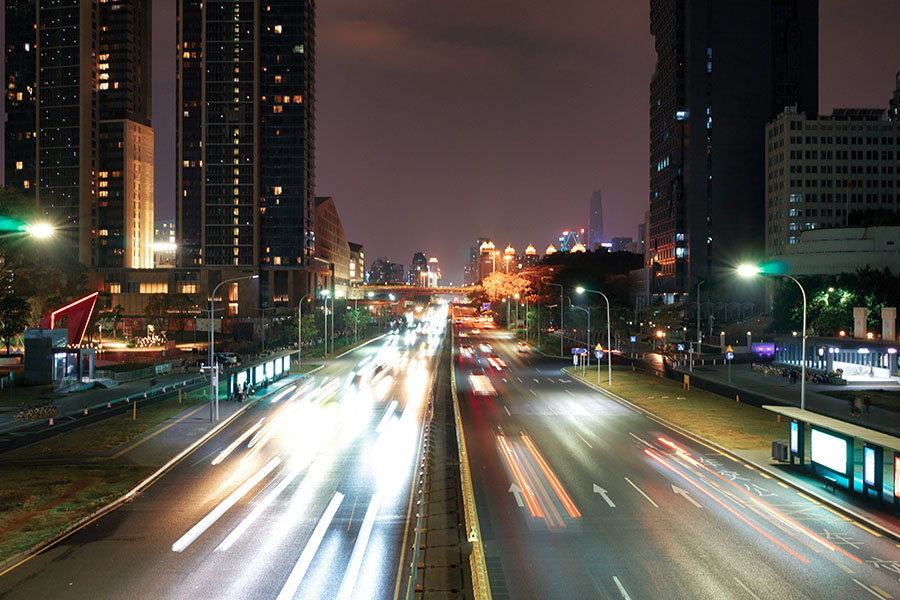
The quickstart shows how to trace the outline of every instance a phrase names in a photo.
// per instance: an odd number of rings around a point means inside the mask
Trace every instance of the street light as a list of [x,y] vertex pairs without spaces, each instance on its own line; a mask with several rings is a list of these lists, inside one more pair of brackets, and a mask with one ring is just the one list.
[[699,280],[697,287],[697,334],[698,352],[698,356],[701,351],[701,343],[700,320],[700,287],[705,281]]
[[560,301],[559,305],[560,309],[560,356],[563,357],[564,331],[564,322],[563,315],[564,311],[563,292],[563,285],[550,282],[546,282],[550,285],[556,286],[560,288]]
[[[801,355],[801,399],[800,406],[801,410],[805,410],[805,393],[806,371],[806,351],[807,329],[807,298],[805,290],[800,282],[794,277],[787,274],[781,274],[781,275],[797,284],[801,291],[803,303]],[[745,264],[739,266],[737,269],[738,274],[742,277],[748,278],[753,276],[766,274],[760,266]]]
[[53,226],[47,223],[34,223],[26,227],[25,230],[28,234],[36,238],[43,239],[52,236],[55,230]]
[[[608,297],[603,292],[584,289],[586,288],[580,286],[576,289],[576,293],[580,294],[585,293],[591,293],[601,295],[606,302],[607,310],[607,337],[608,341],[607,345],[608,361],[608,384],[611,388],[612,383],[611,378],[611,362],[612,358],[611,345],[611,333],[610,310],[610,303]],[[598,383],[599,381],[599,376],[600,366],[598,361]]]
[[259,279],[259,274],[251,275],[224,280],[215,286],[210,296],[209,325],[209,360],[208,364],[210,371],[210,421],[215,422],[218,418],[218,364],[214,362],[214,328],[213,324],[214,308],[214,301],[216,293],[222,285],[248,279]]

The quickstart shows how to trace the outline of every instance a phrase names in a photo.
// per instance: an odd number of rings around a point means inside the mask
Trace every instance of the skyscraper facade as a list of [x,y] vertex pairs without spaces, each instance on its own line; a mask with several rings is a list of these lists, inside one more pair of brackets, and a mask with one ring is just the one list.
[[301,269],[310,267],[315,250],[314,219],[314,187],[315,3],[282,0],[263,3],[241,0],[214,3],[188,0],[178,2],[177,127],[177,212],[181,267],[260,269],[260,302],[269,303],[273,286],[300,290],[309,283]]
[[654,36],[658,62],[650,85],[650,215],[647,252],[652,263],[651,294],[676,302],[682,302],[699,281],[740,260],[762,257],[765,250],[765,125],[789,105],[814,116],[818,109],[818,0],[763,0],[758,2],[724,3],[707,0],[651,0],[651,32]]
[[603,226],[602,199],[601,190],[596,190],[591,194],[590,205],[589,230],[587,248],[592,251],[599,247],[603,241]]
[[114,0],[94,2],[39,0],[7,2],[7,65],[15,87],[7,89],[14,102],[7,105],[13,124],[7,131],[6,182],[35,197],[39,207],[56,227],[63,247],[85,265],[98,268],[152,268],[153,198],[153,134],[150,124],[150,0]]

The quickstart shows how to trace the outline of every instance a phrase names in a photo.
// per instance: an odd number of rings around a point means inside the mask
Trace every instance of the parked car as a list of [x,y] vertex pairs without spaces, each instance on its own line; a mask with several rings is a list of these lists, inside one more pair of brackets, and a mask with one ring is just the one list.
[[520,341],[517,345],[517,349],[519,353],[527,353],[531,350],[528,344],[521,342]]

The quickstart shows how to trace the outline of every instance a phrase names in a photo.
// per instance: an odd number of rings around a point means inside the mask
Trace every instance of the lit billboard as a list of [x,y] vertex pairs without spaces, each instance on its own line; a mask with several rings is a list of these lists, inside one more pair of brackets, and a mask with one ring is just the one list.
[[811,461],[844,476],[848,475],[849,454],[852,449],[847,439],[813,427],[810,434],[811,452]]

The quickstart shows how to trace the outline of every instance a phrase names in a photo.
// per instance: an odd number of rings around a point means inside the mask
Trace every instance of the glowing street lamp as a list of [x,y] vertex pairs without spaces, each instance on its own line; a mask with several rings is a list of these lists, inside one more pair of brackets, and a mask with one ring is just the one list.
[[[805,393],[806,371],[806,351],[807,329],[807,298],[805,290],[800,282],[793,276],[786,274],[781,275],[797,284],[801,291],[803,303],[801,357],[801,399],[800,406],[801,410],[805,410]],[[761,266],[745,264],[737,267],[737,273],[744,278],[765,274]]]
[[[611,345],[611,332],[610,309],[610,303],[608,297],[602,292],[598,291],[588,290],[580,286],[576,288],[576,293],[580,294],[587,293],[591,293],[601,295],[606,302],[607,308],[607,339],[608,367],[608,384],[611,388],[612,383],[611,378],[611,362],[612,358]],[[598,380],[599,378],[599,372],[600,366],[598,360]]]
[[53,235],[55,229],[51,224],[45,223],[36,223],[26,227],[25,230],[30,236],[40,239],[45,239]]

